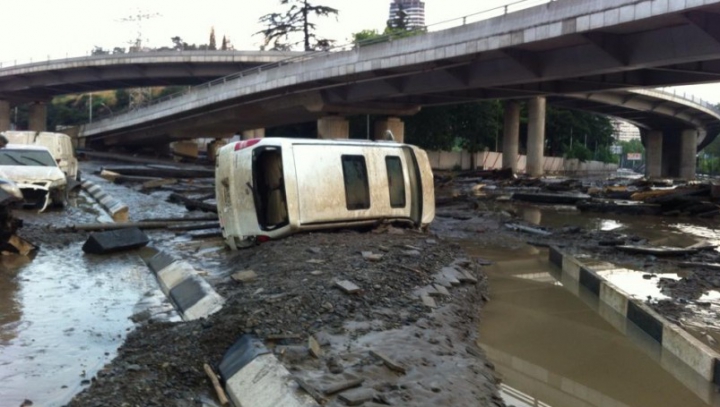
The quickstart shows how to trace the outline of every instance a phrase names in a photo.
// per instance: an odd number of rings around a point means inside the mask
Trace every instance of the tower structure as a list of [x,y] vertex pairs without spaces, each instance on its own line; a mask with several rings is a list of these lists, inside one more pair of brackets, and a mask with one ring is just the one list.
[[420,0],[392,0],[390,5],[388,22],[391,27],[399,28],[402,20],[405,29],[423,28],[425,25],[425,2]]

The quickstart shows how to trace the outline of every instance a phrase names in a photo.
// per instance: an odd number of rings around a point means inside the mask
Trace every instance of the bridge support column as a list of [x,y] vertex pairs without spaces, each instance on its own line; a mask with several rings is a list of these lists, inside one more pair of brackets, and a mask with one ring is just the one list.
[[651,179],[663,177],[662,176],[663,134],[659,131],[653,130],[648,133],[646,141],[646,176]]
[[10,103],[5,100],[0,100],[0,131],[10,130],[11,116]]
[[387,140],[386,136],[386,132],[389,130],[393,135],[395,141],[399,143],[404,143],[404,132],[405,128],[404,123],[400,118],[394,117],[389,117],[385,120],[375,121],[374,140]]
[[681,137],[680,160],[680,171],[679,175],[681,179],[690,180],[695,179],[696,165],[697,139],[697,129],[687,129],[682,132]]
[[527,154],[527,174],[534,177],[538,177],[544,175],[544,156],[545,134],[546,99],[543,97],[536,97],[528,100],[528,131]]
[[517,162],[519,146],[520,104],[514,101],[506,101],[504,108],[504,126],[502,152],[502,168],[511,168],[514,175],[517,171]]
[[29,110],[29,130],[34,131],[46,131],[47,125],[47,106],[45,102],[38,102],[31,103]]
[[259,128],[255,129],[242,131],[242,139],[245,140],[257,138],[264,138],[265,136],[265,128]]
[[325,139],[345,139],[349,138],[349,123],[345,118],[338,116],[328,116],[322,118],[317,121],[317,128],[318,138]]

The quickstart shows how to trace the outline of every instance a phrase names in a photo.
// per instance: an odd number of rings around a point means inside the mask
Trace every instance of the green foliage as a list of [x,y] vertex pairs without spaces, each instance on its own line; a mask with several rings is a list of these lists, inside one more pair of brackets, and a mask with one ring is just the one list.
[[578,159],[582,162],[588,161],[592,160],[593,156],[593,152],[584,145],[579,143],[575,143],[572,147],[566,146],[564,147],[565,153],[565,157],[569,159]]
[[609,147],[600,147],[595,151],[593,159],[596,161],[607,163],[612,163],[617,164],[619,163],[619,159],[618,155],[612,153]]
[[635,139],[631,140],[618,142],[622,149],[623,154],[632,153],[644,153],[645,149],[640,139]]
[[226,36],[223,36],[221,46],[221,50],[228,50],[228,44]]
[[122,110],[128,108],[130,104],[130,95],[128,90],[124,89],[119,89],[115,91],[115,102],[113,110]]
[[264,36],[264,43],[261,49],[268,49],[286,51],[292,49],[295,43],[289,42],[294,34],[301,34],[304,51],[321,50],[328,50],[335,41],[318,37],[314,32],[317,28],[315,23],[310,22],[310,16],[321,17],[337,16],[338,10],[330,7],[312,4],[307,0],[280,0],[280,5],[288,7],[284,13],[272,13],[262,16],[259,20],[266,28],[256,33]]
[[464,148],[472,152],[480,151],[486,147],[493,149],[501,131],[502,121],[502,109],[499,101],[482,101],[478,102],[447,106],[439,106],[423,108],[418,114],[405,119],[406,141],[429,150],[450,150],[456,147]]
[[578,144],[582,144],[587,148],[596,149],[597,146],[608,146],[613,144],[613,128],[609,118],[590,113],[556,108],[549,106],[547,110],[546,123],[546,137],[548,144],[546,155],[559,156],[565,154],[570,154],[570,146],[574,147]]

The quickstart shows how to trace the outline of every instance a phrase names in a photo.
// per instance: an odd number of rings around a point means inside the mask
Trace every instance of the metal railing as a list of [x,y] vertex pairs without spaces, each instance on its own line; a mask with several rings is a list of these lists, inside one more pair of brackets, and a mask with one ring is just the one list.
[[[359,47],[390,41],[402,38],[407,38],[408,34],[404,32],[392,33],[367,40],[358,42],[352,42],[332,47],[327,50],[319,51],[311,51],[300,56],[291,57],[283,60],[254,67],[195,86],[183,91],[157,98],[131,108],[122,109],[116,112],[98,117],[99,120],[143,109],[181,97],[191,93],[221,85],[269,70],[295,63],[340,52],[353,50]],[[515,2],[459,17],[434,23],[423,27],[422,31],[427,32],[441,31],[449,28],[461,26],[520,11],[531,7],[554,2],[559,0],[520,0]]]
[[634,91],[647,94],[668,95],[672,95],[673,97],[682,99],[693,103],[701,106],[712,111],[720,117],[720,108],[716,105],[702,99],[696,95],[675,89],[663,88],[658,88],[654,89],[639,89]]

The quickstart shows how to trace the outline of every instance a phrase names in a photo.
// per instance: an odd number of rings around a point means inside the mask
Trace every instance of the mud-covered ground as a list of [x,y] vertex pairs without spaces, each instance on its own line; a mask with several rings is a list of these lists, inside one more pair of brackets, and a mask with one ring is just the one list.
[[[365,379],[362,387],[374,390],[374,404],[413,406],[503,406],[493,368],[475,344],[482,305],[487,299],[485,278],[479,265],[463,253],[454,241],[452,217],[437,221],[437,233],[387,225],[371,229],[302,234],[237,252],[228,251],[216,238],[194,239],[184,232],[150,231],[151,245],[192,263],[227,301],[222,310],[199,322],[170,322],[164,317],[143,310],[131,318],[137,324],[118,351],[118,356],[99,371],[75,378],[85,387],[68,406],[194,406],[218,404],[203,366],[205,362],[216,368],[226,350],[243,334],[251,334],[264,341],[293,374],[319,389],[333,383],[356,377]],[[40,250],[60,250],[78,245],[88,237],[87,233],[56,233],[56,227],[105,220],[87,195],[79,195],[80,204],[49,215],[22,212],[25,225],[20,235],[40,246]],[[84,163],[84,174],[130,206],[131,220],[180,216],[207,216],[201,213],[189,213],[181,206],[165,202],[166,192],[140,193],[136,187],[110,184],[90,174],[97,166]],[[418,295],[443,278],[438,275],[446,266],[465,270],[478,280],[448,287],[449,295],[432,294],[438,308],[425,306]],[[371,350],[383,354],[408,368],[406,374],[395,373],[369,354]],[[230,275],[243,270],[255,270],[258,279],[247,283],[236,282]],[[338,280],[348,280],[362,288],[359,294],[346,294],[335,285]],[[308,351],[308,338],[311,334],[323,344],[321,357],[313,357]],[[382,256],[379,260],[367,260],[360,253],[369,251]],[[490,218],[480,220],[484,228],[499,224]],[[326,406],[345,405],[331,395]],[[138,251],[137,256],[147,255],[149,251]]]
[[[467,351],[473,347],[484,284],[479,272],[480,282],[450,289],[451,297],[435,299],[440,307],[436,312],[426,307],[413,293],[433,281],[432,274],[455,262],[474,269],[473,263],[463,257],[457,246],[422,233],[400,228],[383,228],[370,232],[347,231],[307,234],[264,244],[252,249],[226,254],[223,267],[228,273],[253,269],[259,277],[247,285],[234,281],[228,276],[215,287],[228,300],[223,309],[206,320],[180,323],[146,323],[130,334],[115,360],[93,378],[93,385],[74,399],[70,406],[139,405],[175,406],[201,405],[201,396],[209,394],[210,385],[202,367],[204,362],[216,366],[224,353],[242,334],[249,333],[265,340],[293,373],[318,386],[353,375],[367,379],[363,387],[374,388],[378,401],[407,406],[466,405],[504,405],[497,399],[494,375],[488,364]],[[408,366],[408,375],[399,375],[391,372],[368,354],[369,348],[378,351]],[[321,358],[313,358],[306,347],[308,335],[328,339]],[[350,280],[362,288],[362,294],[349,295],[334,286],[335,280]],[[384,256],[378,261],[364,260],[360,251],[371,251]],[[277,335],[291,338],[276,341]]]

